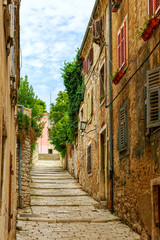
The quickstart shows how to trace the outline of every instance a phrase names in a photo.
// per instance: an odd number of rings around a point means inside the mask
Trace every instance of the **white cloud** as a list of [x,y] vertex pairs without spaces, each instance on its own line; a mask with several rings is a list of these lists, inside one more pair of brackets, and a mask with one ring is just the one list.
[[23,59],[21,75],[23,76],[27,74],[32,85],[38,97],[50,104],[48,99],[51,92],[53,101],[54,101],[59,91],[64,90],[63,82],[61,76],[61,69],[65,60],[71,61],[75,55],[76,48],[80,47],[91,13],[95,0],[57,0],[59,1],[51,0],[46,1],[42,0],[23,0],[21,3],[21,47]]

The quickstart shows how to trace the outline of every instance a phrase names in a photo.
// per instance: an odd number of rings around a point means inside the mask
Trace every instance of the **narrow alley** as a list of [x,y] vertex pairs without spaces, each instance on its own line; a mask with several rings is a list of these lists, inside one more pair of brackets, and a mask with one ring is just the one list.
[[101,209],[99,203],[90,197],[87,193],[83,191],[81,187],[78,183],[67,171],[62,168],[59,160],[54,161],[50,160],[50,161],[39,160],[32,169],[31,174],[32,181],[31,184],[31,208],[29,209],[19,210],[18,215],[16,240],[34,240],[38,239],[42,240],[51,239],[49,240],[65,239],[69,240],[82,239],[96,240],[98,239],[105,240],[116,239],[120,240],[124,239],[137,240],[141,238],[127,226],[121,223],[119,219],[107,210]]

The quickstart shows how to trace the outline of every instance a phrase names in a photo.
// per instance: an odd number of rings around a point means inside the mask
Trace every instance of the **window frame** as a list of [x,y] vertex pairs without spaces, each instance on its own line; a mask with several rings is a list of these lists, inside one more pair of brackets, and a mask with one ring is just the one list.
[[[91,142],[90,142],[87,147],[87,170],[88,174],[91,174],[92,172],[92,146]],[[90,149],[90,153],[89,155],[89,151]]]
[[[100,98],[100,104],[102,104],[105,98],[105,61],[104,61],[101,66],[100,69],[99,73],[99,77],[100,91],[99,90]],[[103,88],[102,85],[102,80],[101,75],[102,77],[101,73],[103,69]],[[102,91],[103,89],[103,96],[101,99]]]
[[[119,109],[118,118],[119,116],[118,123],[119,123],[118,126],[118,133],[117,146],[118,151],[119,149],[119,153],[120,159],[121,159],[125,157],[129,154],[129,133],[128,129],[129,131],[128,124],[128,101],[127,99]],[[124,111],[124,117],[122,120],[121,116],[121,112]],[[124,134],[123,139],[121,134],[122,134],[121,130],[123,129],[123,136]],[[124,141],[121,141],[122,140]]]
[[[160,127],[160,66],[157,66],[157,67],[148,71],[147,71],[146,75],[147,87],[147,128],[149,128]],[[151,93],[156,92],[157,90],[158,96],[158,104],[157,109],[158,119],[154,121],[151,120],[151,111],[150,111],[152,107],[151,106],[151,99],[152,101],[151,97],[150,99]],[[159,79],[158,78],[158,72],[159,74]],[[153,74],[157,74],[157,79],[156,76],[156,75]],[[152,81],[155,80],[155,82]],[[159,81],[158,83],[158,79]]]
[[127,16],[126,16],[123,21],[123,22],[118,31],[117,36],[117,49],[118,59],[117,57],[118,61],[118,68],[120,69],[124,68],[127,64],[127,53],[128,55],[127,48],[128,41],[127,38],[127,18],[128,20]]

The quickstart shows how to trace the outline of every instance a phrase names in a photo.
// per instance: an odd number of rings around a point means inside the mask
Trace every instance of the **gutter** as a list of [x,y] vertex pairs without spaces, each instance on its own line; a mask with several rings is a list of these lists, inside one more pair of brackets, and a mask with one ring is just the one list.
[[94,18],[95,12],[96,14],[97,7],[100,1],[101,0],[96,0],[95,4],[94,5],[90,19],[88,24],[87,27],[83,40],[82,45],[81,43],[80,54],[79,52],[80,56],[81,56],[83,48],[85,44],[86,40],[87,39],[90,28],[91,25]]
[[[113,176],[114,172],[113,159],[113,128],[112,109],[112,105],[110,105],[109,108],[109,139],[110,157],[110,166],[109,170],[110,174],[109,182],[110,196],[110,204],[109,209],[112,213],[113,211]],[[113,102],[112,101],[112,86],[111,82],[112,68],[112,17],[111,4],[111,0],[108,0],[108,59],[109,57],[108,65],[108,71],[109,77],[108,75],[109,87],[109,103]]]
[[[19,149],[19,177],[18,175],[19,179],[18,177],[19,181],[19,207],[22,208],[22,202],[21,187],[21,164],[22,150],[22,146],[20,142]],[[17,106],[22,108],[21,109],[22,115],[24,112],[24,106],[23,105],[19,105]]]

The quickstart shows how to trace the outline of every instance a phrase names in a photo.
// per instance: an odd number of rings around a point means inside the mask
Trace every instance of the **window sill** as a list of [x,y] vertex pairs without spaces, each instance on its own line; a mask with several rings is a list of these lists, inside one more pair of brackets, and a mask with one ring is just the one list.
[[123,151],[124,152],[119,152],[119,158],[120,160],[124,158],[129,156],[129,147],[128,149]]
[[151,142],[157,139],[158,138],[160,138],[160,128],[158,129],[150,135],[150,142]]

